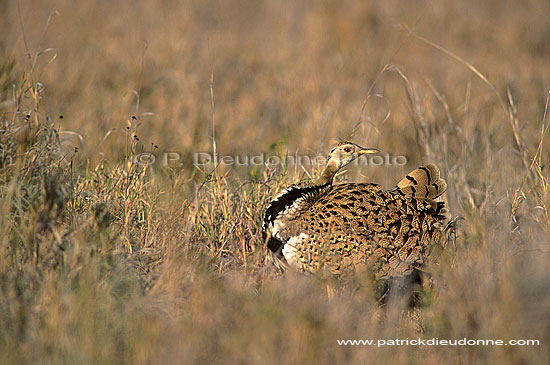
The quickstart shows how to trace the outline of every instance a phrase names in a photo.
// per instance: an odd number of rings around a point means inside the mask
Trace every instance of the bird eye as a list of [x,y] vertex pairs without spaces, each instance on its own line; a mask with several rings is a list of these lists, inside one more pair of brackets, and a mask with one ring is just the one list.
[[344,147],[344,151],[348,153],[351,152],[351,148],[350,147],[346,147],[345,149]]

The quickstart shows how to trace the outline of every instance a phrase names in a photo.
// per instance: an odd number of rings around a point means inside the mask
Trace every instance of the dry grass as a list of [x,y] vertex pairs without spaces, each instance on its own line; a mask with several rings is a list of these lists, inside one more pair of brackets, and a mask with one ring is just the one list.
[[[550,357],[548,315],[550,311],[548,152],[550,49],[549,4],[543,0],[523,2],[389,1],[370,4],[352,1],[197,1],[54,2],[21,1],[0,4],[0,148],[0,363],[113,363],[220,362],[289,363],[379,362],[404,363],[543,363]],[[334,297],[327,297],[325,286],[330,278],[280,273],[268,260],[260,232],[262,212],[270,197],[288,183],[318,172],[318,167],[270,166],[192,166],[193,153],[216,150],[222,155],[325,154],[334,138],[351,136],[359,143],[408,158],[407,166],[372,166],[352,169],[351,180],[375,181],[388,188],[420,163],[437,162],[450,185],[446,197],[453,216],[460,216],[456,240],[435,255],[429,268],[435,285],[423,293],[423,303],[413,320],[401,302],[382,307],[376,301],[376,289],[368,277],[349,278]],[[336,339],[418,338],[539,339],[541,346],[339,347]],[[142,152],[178,152],[182,159],[167,166],[133,164],[133,156]]]

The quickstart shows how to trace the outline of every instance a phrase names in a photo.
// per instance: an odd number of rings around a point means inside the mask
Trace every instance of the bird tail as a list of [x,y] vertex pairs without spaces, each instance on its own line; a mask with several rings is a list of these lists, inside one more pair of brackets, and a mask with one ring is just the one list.
[[411,172],[397,184],[396,190],[400,191],[403,195],[412,196],[416,198],[427,199],[431,200],[437,198],[445,192],[447,188],[447,184],[445,180],[440,177],[440,171],[438,167],[432,163],[428,165],[422,166],[416,169]]

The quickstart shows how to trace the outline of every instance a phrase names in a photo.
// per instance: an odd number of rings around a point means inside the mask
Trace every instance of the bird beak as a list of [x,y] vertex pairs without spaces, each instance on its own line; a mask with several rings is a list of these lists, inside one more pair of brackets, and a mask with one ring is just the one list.
[[380,151],[376,149],[367,148],[363,148],[357,152],[359,153],[357,154],[368,154],[377,153]]

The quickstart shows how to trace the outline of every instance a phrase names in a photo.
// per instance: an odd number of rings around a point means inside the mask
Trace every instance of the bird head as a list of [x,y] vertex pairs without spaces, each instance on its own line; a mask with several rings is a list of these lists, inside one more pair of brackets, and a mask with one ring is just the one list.
[[377,149],[365,148],[351,142],[339,142],[330,152],[328,156],[328,164],[332,165],[339,169],[345,166],[353,161],[357,158],[364,154],[370,154],[379,152]]

